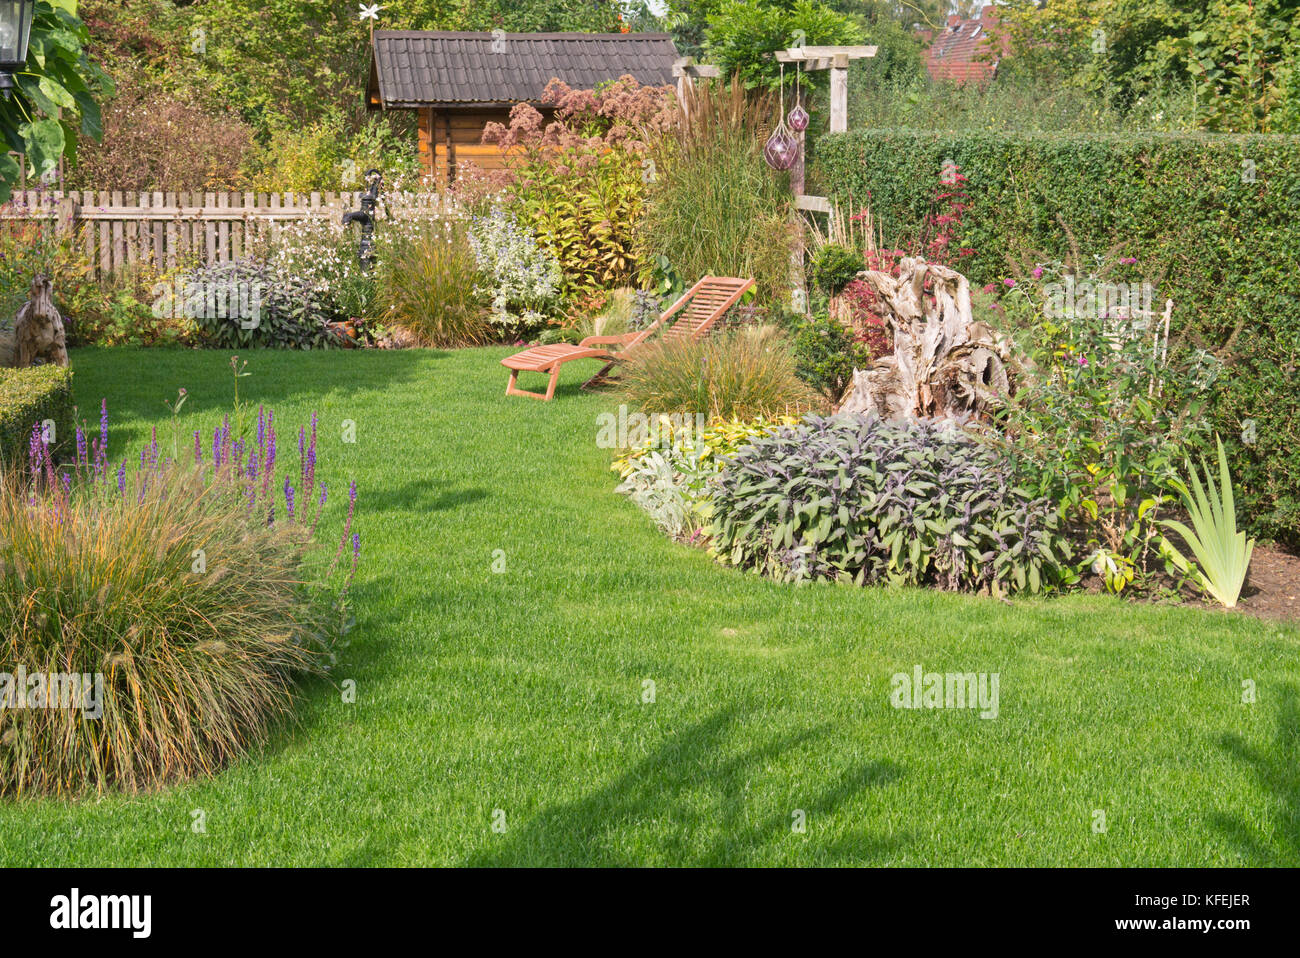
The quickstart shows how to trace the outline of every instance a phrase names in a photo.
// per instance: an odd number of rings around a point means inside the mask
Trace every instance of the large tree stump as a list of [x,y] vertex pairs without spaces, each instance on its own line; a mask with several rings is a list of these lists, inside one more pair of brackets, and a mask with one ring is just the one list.
[[857,274],[876,293],[893,334],[894,354],[878,360],[867,370],[856,370],[840,404],[840,412],[873,413],[888,418],[938,417],[961,419],[976,418],[1001,402],[1010,392],[1010,347],[986,325],[972,320],[969,280],[953,269],[915,257],[903,258],[899,277],[868,269]]
[[53,302],[52,281],[46,276],[38,276],[33,279],[28,302],[19,310],[15,320],[14,333],[17,350],[17,366],[21,368],[39,364],[56,364],[65,367],[69,365],[63,321]]

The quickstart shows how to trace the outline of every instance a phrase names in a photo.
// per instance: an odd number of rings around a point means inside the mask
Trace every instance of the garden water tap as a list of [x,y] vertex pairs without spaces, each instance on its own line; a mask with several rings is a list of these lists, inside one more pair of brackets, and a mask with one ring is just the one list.
[[361,227],[361,235],[358,258],[363,271],[369,269],[372,261],[374,220],[382,174],[378,169],[371,169],[366,172],[366,180],[369,185],[360,200],[361,210],[344,213],[342,223],[346,226],[356,221]]

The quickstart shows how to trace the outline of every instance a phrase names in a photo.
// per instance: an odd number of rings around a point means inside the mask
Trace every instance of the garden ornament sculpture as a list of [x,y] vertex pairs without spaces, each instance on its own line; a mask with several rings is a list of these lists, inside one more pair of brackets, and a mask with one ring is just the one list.
[[54,304],[52,282],[48,276],[38,275],[33,280],[30,290],[30,298],[19,311],[15,319],[14,332],[17,355],[17,366],[21,368],[41,364],[53,364],[65,367],[69,365],[63,321]]
[[784,62],[781,66],[780,90],[781,104],[778,124],[764,145],[763,156],[769,166],[780,171],[788,171],[794,166],[799,154],[799,143],[786,125],[784,102]]

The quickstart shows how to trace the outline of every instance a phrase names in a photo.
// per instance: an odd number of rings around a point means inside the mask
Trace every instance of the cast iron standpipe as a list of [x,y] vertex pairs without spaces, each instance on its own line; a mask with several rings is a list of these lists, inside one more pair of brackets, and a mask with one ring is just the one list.
[[361,225],[361,235],[359,247],[359,262],[362,270],[368,270],[372,264],[373,252],[373,235],[377,202],[382,174],[378,169],[367,170],[366,179],[369,185],[360,200],[361,210],[344,213],[342,220],[344,226],[355,222]]

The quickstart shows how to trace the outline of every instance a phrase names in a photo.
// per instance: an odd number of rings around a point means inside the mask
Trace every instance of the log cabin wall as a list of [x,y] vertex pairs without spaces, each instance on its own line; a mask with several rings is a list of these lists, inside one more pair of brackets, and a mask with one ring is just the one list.
[[419,111],[419,155],[423,172],[434,179],[440,188],[454,182],[458,165],[470,161],[480,168],[491,170],[505,167],[505,155],[496,146],[482,143],[483,130],[489,122],[509,123],[509,108],[478,109],[424,108]]

